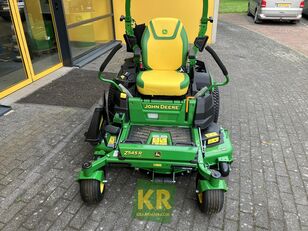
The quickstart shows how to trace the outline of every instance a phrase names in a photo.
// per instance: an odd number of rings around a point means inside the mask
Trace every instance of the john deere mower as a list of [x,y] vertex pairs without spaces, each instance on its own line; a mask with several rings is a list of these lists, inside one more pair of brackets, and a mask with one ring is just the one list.
[[[120,20],[125,22],[126,32],[124,36],[127,51],[133,53],[132,57],[125,60],[118,75],[112,80],[105,78],[103,71],[112,58],[123,45],[115,46],[101,66],[99,72],[99,78],[105,83],[110,83],[109,91],[104,93],[102,106],[95,109],[89,128],[85,135],[86,141],[94,145],[94,158],[84,163],[78,178],[81,196],[86,203],[97,203],[102,200],[105,189],[106,177],[105,172],[106,166],[129,167],[150,172],[154,181],[156,176],[163,174],[169,175],[174,183],[178,173],[189,172],[196,172],[196,198],[202,212],[209,214],[221,211],[224,201],[224,193],[228,190],[224,177],[228,176],[233,159],[232,154],[233,149],[230,139],[229,132],[218,124],[219,108],[219,87],[226,85],[229,81],[228,73],[225,67],[213,49],[207,45],[208,37],[206,33],[208,23],[212,23],[212,18],[208,18],[208,0],[203,0],[203,14],[201,20],[199,34],[190,50],[186,32],[182,22],[175,18],[156,18],[151,20],[147,26],[145,24],[137,25],[130,13],[130,0],[126,0],[126,16],[121,16]],[[212,56],[222,71],[225,78],[224,82],[217,82],[213,79],[203,61],[196,59],[197,53],[205,50]]]

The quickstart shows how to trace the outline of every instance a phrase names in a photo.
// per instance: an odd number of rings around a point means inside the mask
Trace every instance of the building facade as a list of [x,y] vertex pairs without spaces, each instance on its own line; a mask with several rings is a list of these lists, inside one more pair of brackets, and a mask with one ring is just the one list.
[[[121,40],[124,32],[124,25],[119,22],[120,15],[124,14],[125,0],[4,0],[0,0],[0,99],[17,90],[31,83],[64,66],[81,66],[101,55],[112,47],[116,39]],[[189,0],[133,0],[132,5],[132,14],[138,23],[148,22],[151,17],[164,16],[178,17],[183,21],[188,31],[190,43],[197,34],[202,6],[202,0],[197,0],[195,4],[188,5]],[[218,9],[218,3],[211,0],[209,6],[209,14],[217,19]],[[215,39],[215,26],[211,25],[208,32],[213,42]]]

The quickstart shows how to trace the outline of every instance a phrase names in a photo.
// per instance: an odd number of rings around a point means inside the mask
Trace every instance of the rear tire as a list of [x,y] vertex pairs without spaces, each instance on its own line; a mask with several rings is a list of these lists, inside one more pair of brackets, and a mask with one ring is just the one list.
[[92,204],[99,203],[103,198],[104,193],[105,189],[105,185],[101,182],[97,180],[82,180],[78,183],[80,183],[80,191],[81,197],[83,201],[89,204]]
[[258,14],[258,10],[256,9],[254,17],[254,23],[257,24],[263,23],[262,22],[259,18]]
[[107,101],[108,108],[108,112],[110,121],[113,121],[113,118],[115,114],[114,105],[115,100],[115,96],[118,90],[119,89],[117,89],[112,85],[110,85],[108,95],[108,103]]
[[252,16],[251,12],[250,11],[250,3],[248,3],[248,5],[247,16]]
[[220,100],[219,89],[217,88],[215,88],[212,93],[214,105],[214,113],[213,117],[214,116],[213,120],[216,124],[218,121],[219,116]]

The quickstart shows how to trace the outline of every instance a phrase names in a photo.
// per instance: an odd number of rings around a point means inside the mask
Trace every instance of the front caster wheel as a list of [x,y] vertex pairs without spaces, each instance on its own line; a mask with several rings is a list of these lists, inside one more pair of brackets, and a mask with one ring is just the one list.
[[100,202],[103,198],[105,187],[104,183],[97,180],[80,180],[80,192],[82,200],[87,203],[92,204]]
[[230,164],[229,164],[225,162],[220,162],[219,165],[219,171],[223,177],[227,177],[229,175],[230,171]]
[[197,193],[197,198],[198,204],[202,212],[210,215],[211,214],[218,213],[222,210],[224,202],[224,191],[222,190],[208,190],[203,192]]

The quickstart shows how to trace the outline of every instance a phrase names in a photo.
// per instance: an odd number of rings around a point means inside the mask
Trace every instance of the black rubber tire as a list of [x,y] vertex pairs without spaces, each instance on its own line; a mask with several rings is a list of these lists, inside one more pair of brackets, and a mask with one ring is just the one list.
[[248,5],[247,16],[252,16],[251,12],[250,11],[250,3],[248,3]]
[[216,124],[218,121],[219,116],[220,100],[219,89],[217,88],[215,88],[212,93],[214,106],[214,115],[213,120]]
[[115,100],[115,96],[118,90],[112,85],[110,85],[108,95],[108,103],[107,101],[109,116],[110,121],[113,121],[113,118],[115,114],[114,104]]
[[197,194],[197,198],[198,202],[200,208],[202,212],[209,215],[213,214],[218,213],[222,210],[224,202],[224,191],[222,190],[208,190],[204,192],[202,192],[202,203],[200,203],[198,196]]
[[221,162],[218,164],[219,168],[219,172],[221,173],[222,177],[227,177],[229,175],[230,171],[230,164],[225,162]]
[[101,182],[97,180],[82,180],[78,183],[80,183],[80,192],[82,200],[86,203],[91,204],[99,203],[103,198],[104,193],[105,191],[105,187],[102,193],[100,187]]
[[259,19],[258,14],[258,10],[256,9],[254,17],[254,22],[255,24],[259,24],[263,22]]

